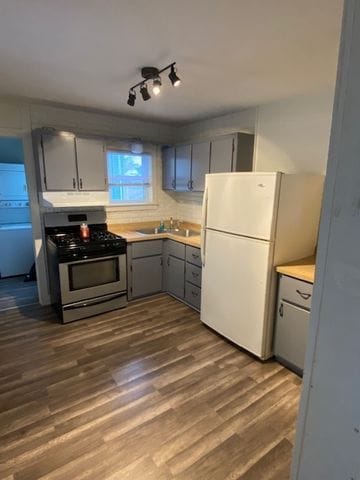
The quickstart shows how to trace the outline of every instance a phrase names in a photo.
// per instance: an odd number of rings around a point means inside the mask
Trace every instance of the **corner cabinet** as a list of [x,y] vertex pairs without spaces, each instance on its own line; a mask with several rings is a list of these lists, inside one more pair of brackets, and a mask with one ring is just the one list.
[[166,292],[199,311],[201,299],[201,264],[200,249],[169,239],[147,240],[129,243],[127,252],[128,268],[128,296],[129,300],[147,296],[162,292]]
[[253,165],[254,135],[245,133],[238,133],[234,134],[219,136],[209,140],[200,142],[181,144],[174,147],[165,147],[163,150],[163,190],[203,192],[205,187],[205,175],[208,173],[213,173],[237,171],[252,171]]
[[103,191],[107,190],[105,149],[102,141],[91,138],[85,138],[77,137],[70,133],[46,134],[41,133],[40,142],[41,181],[43,191]]

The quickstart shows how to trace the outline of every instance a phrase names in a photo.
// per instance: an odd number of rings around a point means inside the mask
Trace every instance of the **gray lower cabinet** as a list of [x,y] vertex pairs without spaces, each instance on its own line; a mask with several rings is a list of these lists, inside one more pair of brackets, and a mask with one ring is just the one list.
[[277,359],[301,375],[303,371],[309,324],[312,290],[312,284],[283,275],[280,278],[276,324],[274,342],[274,353]]
[[161,255],[159,256],[155,256],[133,259],[132,264],[132,297],[135,298],[157,293],[162,291],[162,280],[163,270],[162,265],[163,259]]
[[201,295],[201,272],[200,249],[170,239],[164,240],[159,240],[138,241],[128,244],[128,295],[129,299],[133,299],[157,293],[164,291],[183,301],[198,310],[200,310]]
[[167,292],[181,299],[183,299],[185,295],[185,261],[181,259],[168,255],[167,260]]
[[141,297],[161,292],[163,289],[163,240],[148,240],[150,241],[135,242],[128,245],[127,253],[128,261],[128,295],[129,299]]

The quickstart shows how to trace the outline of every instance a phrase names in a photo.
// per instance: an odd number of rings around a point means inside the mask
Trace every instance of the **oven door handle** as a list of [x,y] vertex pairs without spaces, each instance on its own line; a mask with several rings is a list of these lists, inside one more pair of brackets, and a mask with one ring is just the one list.
[[63,309],[66,310],[72,310],[80,308],[83,308],[96,305],[102,304],[117,298],[119,298],[125,295],[125,291],[121,293],[107,296],[106,297],[105,299],[96,299],[88,300],[84,302],[80,302],[64,306]]

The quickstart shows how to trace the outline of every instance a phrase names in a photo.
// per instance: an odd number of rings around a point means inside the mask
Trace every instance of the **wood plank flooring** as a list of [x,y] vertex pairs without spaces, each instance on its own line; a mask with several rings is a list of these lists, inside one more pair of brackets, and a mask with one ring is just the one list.
[[0,311],[0,478],[8,480],[231,480],[285,480],[289,478],[292,444],[301,383],[298,378],[275,362],[261,363],[235,347],[201,324],[197,313],[166,294],[131,303],[127,308],[63,326],[58,323],[50,308],[33,305]]
[[17,276],[3,279],[0,279],[0,311],[6,309],[37,303],[38,301],[37,283],[33,281],[29,282],[24,282],[24,276]]

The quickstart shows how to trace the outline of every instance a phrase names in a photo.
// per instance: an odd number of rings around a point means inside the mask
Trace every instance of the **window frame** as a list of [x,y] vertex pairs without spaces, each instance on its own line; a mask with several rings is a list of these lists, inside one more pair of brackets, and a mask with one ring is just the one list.
[[[109,145],[105,149],[105,156],[106,166],[108,194],[108,206],[115,209],[120,207],[127,208],[143,206],[155,206],[154,199],[155,181],[154,183],[155,175],[155,163],[154,159],[155,153],[148,150],[144,150],[141,154],[136,154],[125,148],[117,147]],[[115,201],[111,199],[110,192],[110,186],[119,186],[119,184],[110,183],[109,176],[108,156],[108,152],[114,152],[125,155],[130,156],[148,156],[150,165],[149,166],[150,176],[149,174],[150,183],[140,183],[136,186],[143,186],[149,185],[149,201],[140,201],[136,202],[126,201]],[[124,185],[122,186],[135,186],[137,185],[135,184]]]

